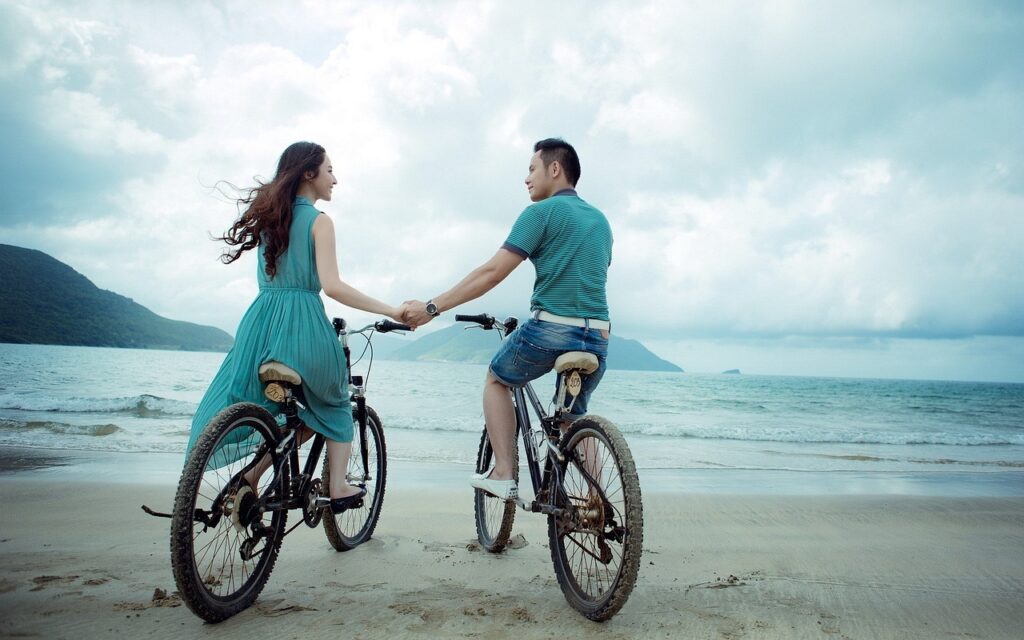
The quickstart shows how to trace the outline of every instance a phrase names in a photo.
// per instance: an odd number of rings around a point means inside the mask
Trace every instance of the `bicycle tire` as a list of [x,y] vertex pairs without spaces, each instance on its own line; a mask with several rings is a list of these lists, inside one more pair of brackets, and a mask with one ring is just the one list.
[[[551,496],[562,496],[569,502],[558,505],[565,508],[564,516],[548,516],[549,545],[558,582],[569,604],[592,621],[606,621],[616,614],[626,602],[637,580],[643,541],[643,514],[639,481],[628,445],[616,426],[602,417],[588,416],[576,420],[562,437],[561,448],[566,460],[560,466],[561,474],[551,474]],[[607,502],[592,490],[581,469],[589,471],[604,492]],[[559,475],[564,493],[558,489]]]
[[[478,540],[483,548],[492,553],[500,553],[507,546],[511,533],[517,504],[513,501],[500,500],[481,490],[474,489],[474,511]],[[485,427],[482,435],[477,457],[476,473],[484,473],[489,471],[493,454]],[[518,444],[513,441],[513,478],[518,482],[519,473],[518,464]]]
[[[183,601],[197,616],[211,623],[223,621],[250,606],[260,594],[276,562],[287,517],[287,510],[262,511],[258,505],[268,499],[279,501],[287,497],[288,469],[285,459],[274,450],[281,438],[278,426],[268,411],[253,403],[236,403],[219,412],[204,429],[183,470],[175,498],[170,539],[172,567],[178,591]],[[269,452],[273,463],[262,475],[255,493],[241,481],[242,470]],[[223,464],[224,459],[239,456],[236,460]],[[197,514],[205,514],[206,523],[197,518]]]
[[[357,509],[350,509],[340,514],[334,515],[326,508],[323,519],[323,526],[327,539],[337,551],[348,551],[363,543],[371,538],[379,519],[386,489],[387,461],[386,443],[382,424],[378,415],[373,409],[367,406],[367,411],[368,480],[366,485],[367,493],[363,500],[363,506]],[[363,479],[363,466],[359,438],[355,436],[347,473],[349,478]],[[330,484],[329,461],[325,456],[322,471],[322,486],[325,493],[329,491]]]

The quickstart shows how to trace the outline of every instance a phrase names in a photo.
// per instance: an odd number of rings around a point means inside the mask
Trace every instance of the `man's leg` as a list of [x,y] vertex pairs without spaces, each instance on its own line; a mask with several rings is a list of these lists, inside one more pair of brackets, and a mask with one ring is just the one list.
[[488,478],[495,480],[509,480],[513,478],[512,453],[516,445],[515,438],[516,422],[511,390],[496,379],[489,371],[485,383],[483,397],[483,405],[486,428],[495,460],[493,471]]

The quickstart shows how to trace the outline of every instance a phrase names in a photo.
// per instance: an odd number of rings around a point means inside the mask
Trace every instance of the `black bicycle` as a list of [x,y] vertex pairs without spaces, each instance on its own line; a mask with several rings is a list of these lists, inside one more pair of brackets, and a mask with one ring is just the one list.
[[[180,597],[195,614],[209,622],[219,622],[247,608],[257,599],[274,567],[283,538],[302,523],[314,528],[322,522],[326,537],[337,551],[347,551],[370,539],[379,518],[386,485],[386,448],[382,422],[374,410],[366,405],[364,377],[353,375],[348,338],[358,333],[366,337],[372,365],[372,334],[411,328],[385,319],[355,331],[347,330],[344,320],[335,317],[333,324],[348,359],[355,431],[346,480],[367,490],[361,504],[334,516],[329,508],[329,467],[325,458],[319,478],[315,475],[326,440],[321,434],[314,434],[304,465],[300,466],[300,446],[310,431],[297,414],[303,403],[300,375],[282,363],[266,363],[259,368],[265,396],[280,408],[277,417],[255,403],[237,403],[223,410],[207,425],[191,453],[180,480],[171,517],[171,556],[174,575]],[[285,532],[288,510],[300,510],[303,519]],[[251,485],[246,476],[260,475],[256,486]]]
[[[554,412],[548,416],[531,385],[513,389],[517,431],[521,437],[535,499],[502,500],[482,490],[474,490],[474,509],[479,543],[490,552],[501,552],[509,541],[516,508],[547,515],[550,552],[559,584],[569,604],[591,620],[604,621],[616,614],[625,603],[636,582],[642,550],[643,514],[639,481],[629,447],[617,427],[605,418],[590,415],[572,420],[569,410],[582,388],[583,377],[597,369],[597,356],[584,352],[567,352],[557,359],[554,368],[559,378]],[[487,330],[499,329],[503,339],[519,325],[516,317],[500,322],[485,313],[477,316],[457,315],[456,321],[472,322]],[[491,469],[492,451],[485,427],[479,446],[476,471],[485,474]],[[518,483],[518,447],[513,447],[515,479]],[[532,408],[540,424],[536,427],[531,424],[528,408]]]

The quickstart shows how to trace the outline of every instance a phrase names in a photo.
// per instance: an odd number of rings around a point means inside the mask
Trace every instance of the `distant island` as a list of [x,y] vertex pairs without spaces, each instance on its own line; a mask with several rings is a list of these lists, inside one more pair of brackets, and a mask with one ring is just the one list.
[[742,372],[738,369],[729,369],[724,371],[723,370],[722,374],[734,375],[738,375]]
[[233,345],[233,337],[218,328],[164,318],[126,297],[99,288],[71,267],[40,251],[0,244],[0,301],[0,342],[202,351],[226,351]]
[[[382,358],[395,360],[432,361],[486,364],[490,361],[499,345],[497,332],[467,327],[463,325],[455,325],[426,335],[414,341],[394,348],[391,344],[384,353],[377,352]],[[655,355],[639,342],[612,334],[609,342],[608,369],[674,372],[683,372],[682,368]]]

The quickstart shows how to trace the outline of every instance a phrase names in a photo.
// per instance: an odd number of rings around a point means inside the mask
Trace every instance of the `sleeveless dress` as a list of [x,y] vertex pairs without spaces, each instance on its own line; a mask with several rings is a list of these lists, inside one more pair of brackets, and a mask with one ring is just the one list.
[[319,213],[308,199],[297,197],[294,203],[288,249],[279,257],[276,275],[271,279],[266,275],[263,247],[257,248],[259,294],[241,319],[233,345],[194,414],[186,456],[186,461],[204,428],[218,412],[236,402],[256,403],[275,413],[278,407],[263,396],[263,386],[258,377],[259,365],[269,361],[278,361],[292,368],[301,376],[306,408],[298,414],[310,428],[332,440],[350,443],[353,433],[353,423],[344,352],[328,319],[320,295],[321,286],[316,268],[312,226]]

